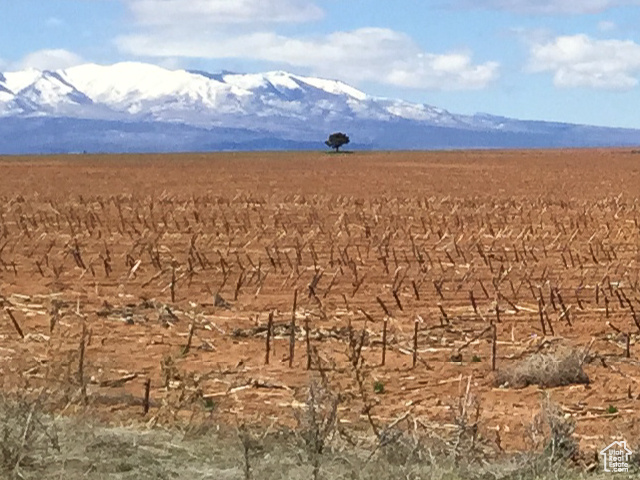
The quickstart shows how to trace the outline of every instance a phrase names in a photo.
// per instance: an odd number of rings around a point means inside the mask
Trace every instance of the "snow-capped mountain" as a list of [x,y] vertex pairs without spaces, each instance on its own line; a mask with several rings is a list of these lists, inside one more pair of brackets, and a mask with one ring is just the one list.
[[215,75],[204,72],[179,70],[173,72],[154,65],[129,62],[106,66],[89,64],[52,72],[32,70],[6,73],[0,79],[0,88],[5,93],[0,99],[0,111],[14,115],[56,115],[60,113],[77,118],[176,121],[191,125],[209,126],[218,123],[247,125],[246,116],[263,118],[275,116],[305,119],[316,116],[323,118],[329,117],[386,120],[394,118],[438,122],[449,122],[454,118],[447,112],[436,108],[399,101],[374,98],[342,82],[294,75],[280,71],[257,74],[237,74],[226,72]]
[[640,144],[640,131],[598,128],[554,123],[521,121],[487,115],[457,115],[433,106],[371,96],[340,81],[301,76],[279,71],[257,74],[239,74],[228,72],[214,74],[198,71],[170,70],[149,64],[126,62],[108,66],[90,64],[54,71],[30,70],[0,74],[0,153],[86,151],[149,151],[202,150],[226,148],[320,148],[327,135],[336,130],[347,130],[355,144],[365,148],[439,148],[616,145]]

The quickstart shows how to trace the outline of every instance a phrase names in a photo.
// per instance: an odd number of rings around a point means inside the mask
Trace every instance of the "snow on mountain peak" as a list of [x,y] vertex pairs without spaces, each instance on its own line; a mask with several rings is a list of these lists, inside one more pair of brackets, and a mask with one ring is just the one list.
[[354,88],[340,81],[323,79],[310,77],[296,77],[305,83],[314,87],[325,91],[326,92],[337,95],[346,95],[354,98],[358,100],[365,100],[369,97],[365,93]]
[[124,62],[109,66],[90,64],[70,68],[64,71],[64,77],[93,99],[102,102],[112,104],[159,99],[172,96],[186,96],[194,99],[201,98],[215,97],[216,90],[222,90],[227,89],[221,83],[181,70],[172,71],[154,65],[132,62]]
[[34,69],[29,69],[21,71],[9,72],[4,74],[4,84],[6,88],[15,94],[32,84],[42,75],[42,72]]
[[333,95],[345,95],[360,100],[365,100],[368,95],[344,83],[339,81],[295,75],[284,71],[271,71],[266,73],[244,74],[240,74],[236,73],[223,75],[223,79],[226,83],[234,85],[250,90],[265,88],[272,86],[278,90],[282,89],[287,90],[303,90],[303,84]]
[[227,84],[249,91],[263,89],[271,87],[278,91],[287,90],[300,90],[300,86],[293,80],[292,76],[283,72],[267,72],[269,73],[241,74],[234,73],[222,75],[222,80]]
[[[77,105],[77,118],[99,118],[110,111],[109,118],[134,115],[152,120],[175,121],[197,125],[217,124],[245,125],[248,117],[315,118],[322,122],[339,118],[379,119],[400,118],[433,122],[450,114],[425,105],[391,103],[368,95],[363,92],[340,81],[297,75],[282,71],[245,74],[226,72],[215,74],[177,69],[173,70],[150,64],[137,62],[122,62],[111,65],[86,64],[52,72],[29,70],[7,73],[0,82],[0,112],[5,115],[55,114],[55,105],[64,105],[64,114],[73,116],[73,104]],[[88,110],[87,105],[93,105],[96,110],[92,113]]]

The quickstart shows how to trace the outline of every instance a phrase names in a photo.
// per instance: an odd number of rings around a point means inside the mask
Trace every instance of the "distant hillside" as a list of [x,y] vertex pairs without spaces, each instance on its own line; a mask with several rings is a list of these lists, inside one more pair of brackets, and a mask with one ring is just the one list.
[[282,71],[258,74],[210,73],[180,70],[173,71],[152,65],[128,62],[107,66],[89,64],[58,71],[30,70],[0,74],[0,153],[115,152],[237,150],[320,149],[329,133],[340,130],[348,132],[353,141],[352,148],[369,149],[423,149],[623,146],[640,145],[640,130],[608,128],[535,121],[524,121],[489,115],[457,115],[433,106],[370,96],[342,82],[295,75]]

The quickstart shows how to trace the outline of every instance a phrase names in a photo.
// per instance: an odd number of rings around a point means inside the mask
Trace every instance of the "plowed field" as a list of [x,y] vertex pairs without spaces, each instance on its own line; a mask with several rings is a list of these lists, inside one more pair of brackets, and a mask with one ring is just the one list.
[[[482,152],[321,154],[303,153],[24,157],[0,158],[0,375],[5,391],[49,389],[51,397],[86,386],[86,400],[107,418],[141,418],[145,381],[150,380],[150,419],[190,413],[199,406],[228,422],[290,423],[306,399],[307,387],[320,368],[345,398],[338,415],[344,424],[369,426],[369,418],[381,427],[408,412],[422,425],[443,435],[455,428],[456,409],[467,390],[480,407],[480,433],[500,450],[528,449],[531,426],[546,393],[577,423],[576,435],[584,449],[599,450],[616,438],[632,441],[640,436],[640,156],[624,150]],[[543,389],[535,385],[518,389],[495,385],[491,351],[495,350],[495,369],[509,369],[528,354],[569,345],[588,355],[584,365],[590,383]],[[270,361],[265,365],[268,315],[273,321]],[[291,319],[295,319],[295,355],[290,367]],[[362,386],[352,362],[360,350]],[[387,327],[385,362],[382,366],[384,323]]]

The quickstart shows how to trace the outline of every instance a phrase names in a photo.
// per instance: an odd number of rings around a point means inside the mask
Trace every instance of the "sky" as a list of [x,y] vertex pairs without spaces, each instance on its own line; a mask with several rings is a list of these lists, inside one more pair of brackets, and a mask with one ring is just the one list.
[[517,118],[640,128],[640,0],[181,0],[0,0],[0,71],[14,71],[28,68],[57,69],[84,63],[110,64],[125,61],[142,61],[173,69],[194,69],[210,71],[257,72],[275,70],[342,80],[372,95],[396,98],[432,105],[462,114],[487,113]]

